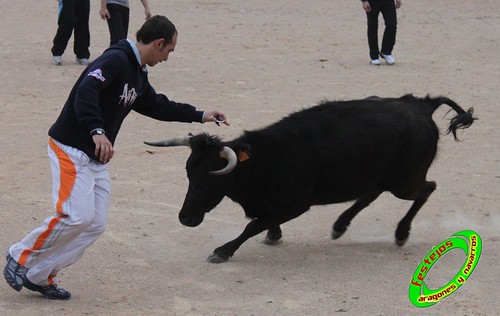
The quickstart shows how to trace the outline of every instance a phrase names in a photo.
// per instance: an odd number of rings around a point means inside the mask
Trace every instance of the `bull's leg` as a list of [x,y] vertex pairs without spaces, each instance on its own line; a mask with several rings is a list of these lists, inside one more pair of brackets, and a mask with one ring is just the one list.
[[278,225],[279,226],[272,227],[268,229],[267,233],[266,238],[264,241],[265,244],[270,245],[274,245],[280,240],[282,236],[282,232],[280,226]]
[[213,253],[207,259],[208,262],[213,263],[221,263],[227,261],[244,242],[250,238],[268,229],[274,233],[281,232],[280,225],[304,213],[309,208],[304,208],[304,209],[292,211],[284,212],[285,214],[279,217],[273,218],[257,218],[248,223],[243,232],[235,239],[215,249]]
[[347,229],[351,221],[360,211],[366,207],[377,198],[384,191],[377,191],[365,195],[359,198],[352,206],[342,213],[334,224],[331,236],[332,239],[337,239],[343,235]]
[[419,210],[425,203],[428,199],[428,198],[436,188],[436,183],[432,181],[426,181],[420,192],[409,210],[403,219],[399,223],[396,232],[395,231],[396,244],[400,246],[404,245],[407,240],[409,236],[409,232],[411,227],[411,223],[413,219]]
[[226,261],[233,256],[235,252],[245,241],[254,236],[260,233],[266,229],[270,226],[265,219],[256,218],[249,222],[242,233],[235,239],[215,249],[212,255],[207,258],[207,261],[211,263],[221,263]]

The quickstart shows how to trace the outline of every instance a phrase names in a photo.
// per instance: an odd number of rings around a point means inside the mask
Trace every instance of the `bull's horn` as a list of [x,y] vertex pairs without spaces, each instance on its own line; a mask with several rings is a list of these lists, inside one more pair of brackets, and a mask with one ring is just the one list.
[[230,147],[224,146],[222,150],[220,152],[220,157],[225,159],[228,160],[228,163],[223,169],[209,172],[210,174],[215,175],[222,175],[227,174],[233,170],[236,166],[237,162],[237,158],[236,154]]
[[162,147],[179,146],[189,146],[189,141],[192,136],[181,136],[183,137],[179,137],[156,142],[148,142],[144,141],[145,144],[152,146]]

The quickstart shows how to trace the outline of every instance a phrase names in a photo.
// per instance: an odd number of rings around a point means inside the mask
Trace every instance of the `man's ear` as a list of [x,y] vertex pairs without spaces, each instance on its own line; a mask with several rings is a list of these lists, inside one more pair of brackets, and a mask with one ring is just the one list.
[[244,162],[250,159],[251,154],[250,153],[250,145],[246,144],[239,144],[239,145],[235,147],[235,151],[238,157],[238,161],[240,162]]
[[162,48],[166,46],[167,44],[166,40],[162,38],[154,40],[157,42],[154,44],[160,48]]

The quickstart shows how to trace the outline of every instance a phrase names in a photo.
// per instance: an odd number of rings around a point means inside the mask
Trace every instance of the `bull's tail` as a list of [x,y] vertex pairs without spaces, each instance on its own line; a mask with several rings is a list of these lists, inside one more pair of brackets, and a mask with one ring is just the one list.
[[456,141],[458,141],[458,138],[456,134],[457,129],[463,129],[467,128],[472,125],[477,118],[473,117],[474,110],[472,106],[466,111],[460,107],[457,103],[450,99],[442,96],[433,98],[434,97],[426,96],[425,101],[433,105],[437,109],[440,105],[445,104],[451,107],[457,114],[450,120],[450,124],[446,134],[452,133]]

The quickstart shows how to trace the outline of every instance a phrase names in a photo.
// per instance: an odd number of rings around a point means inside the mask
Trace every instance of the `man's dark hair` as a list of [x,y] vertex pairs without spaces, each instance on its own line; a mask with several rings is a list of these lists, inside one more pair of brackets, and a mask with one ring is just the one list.
[[177,31],[174,25],[169,19],[164,16],[159,15],[155,15],[146,21],[138,31],[137,30],[136,36],[137,42],[140,42],[144,44],[148,44],[157,39],[162,38],[166,40],[166,44],[169,44],[172,40],[173,36],[177,34]]

